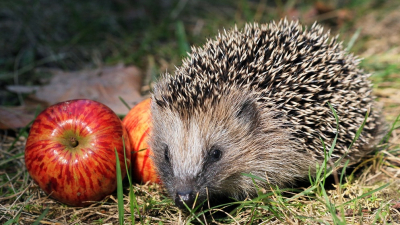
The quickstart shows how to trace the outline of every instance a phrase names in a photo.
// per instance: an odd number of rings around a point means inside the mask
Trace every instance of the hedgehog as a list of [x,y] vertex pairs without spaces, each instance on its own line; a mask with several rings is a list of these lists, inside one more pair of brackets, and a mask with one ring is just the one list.
[[[334,162],[339,159],[343,162],[349,160],[350,164],[359,162],[364,156],[372,151],[379,142],[383,125],[380,119],[380,112],[371,93],[371,84],[368,79],[369,75],[359,68],[360,59],[346,51],[336,37],[330,37],[330,31],[324,32],[321,25],[314,23],[309,29],[300,25],[298,21],[290,21],[283,19],[276,23],[260,24],[256,23],[248,24],[241,30],[236,26],[230,30],[219,33],[215,39],[210,39],[201,47],[193,47],[181,66],[176,68],[175,75],[165,74],[154,85],[151,107],[153,126],[149,141],[149,145],[153,152],[153,160],[159,176],[168,193],[178,207],[183,208],[202,203],[208,199],[229,198],[240,200],[256,196],[258,188],[291,187],[315,174],[317,162],[320,166],[337,135],[337,141],[330,159]],[[363,130],[356,142],[352,144],[358,130],[364,124]],[[338,114],[339,122],[335,120],[334,111]],[[252,175],[263,179],[251,179]]]

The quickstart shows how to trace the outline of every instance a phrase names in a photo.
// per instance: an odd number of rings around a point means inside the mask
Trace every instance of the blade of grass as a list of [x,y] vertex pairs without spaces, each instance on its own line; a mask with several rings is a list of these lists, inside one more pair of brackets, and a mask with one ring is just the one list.
[[20,213],[14,218],[9,220],[5,223],[3,224],[5,225],[9,225],[14,224],[12,223],[18,224],[19,218],[20,220],[21,213]]
[[[315,183],[317,183],[321,181],[321,178],[324,186],[325,184],[325,178],[331,174],[332,172],[332,168],[330,168],[328,172],[327,168],[328,160],[329,160],[331,156],[336,145],[339,132],[339,119],[335,109],[332,106],[328,101],[328,106],[329,106],[335,118],[336,122],[336,134],[334,139],[332,143],[328,153],[326,151],[326,146],[323,139],[320,137],[321,142],[324,150],[324,159],[320,168],[317,168],[316,178],[315,179]],[[322,178],[321,177],[323,171],[324,173],[324,174]]]
[[1,166],[20,157],[25,155],[23,154],[25,153],[21,153],[17,154],[13,156],[10,156],[12,157],[6,159],[2,161],[0,161],[0,166]]
[[131,110],[131,108],[123,98],[119,96],[120,101],[130,110]]
[[372,194],[385,188],[391,184],[392,183],[388,183],[384,185],[383,185],[380,187],[364,194],[358,197],[348,201],[338,206],[335,207],[341,207],[346,205],[363,198]]
[[287,199],[287,201],[290,201],[306,195],[310,193],[316,189],[318,187],[315,185],[313,186],[312,186],[309,188],[308,188],[300,193],[295,195],[295,196],[292,197]]
[[335,147],[337,142],[339,131],[339,118],[336,112],[336,111],[328,101],[328,104],[335,118],[336,122],[336,134],[331,146],[328,157],[330,158],[333,152],[333,150]]
[[119,224],[122,225],[123,225],[124,221],[124,211],[123,196],[122,179],[121,168],[117,150],[115,149],[116,159],[116,163],[117,181],[117,192],[118,206],[119,220]]
[[380,215],[383,208],[386,207],[387,207],[388,203],[385,204],[380,207],[379,208],[376,212],[375,215],[374,219],[371,224],[377,224],[378,219],[381,219],[381,215]]
[[311,171],[311,167],[310,165],[308,175],[309,181],[311,186],[314,186],[314,181],[313,176]]
[[339,184],[342,185],[342,181],[345,173],[345,169],[346,169],[350,161],[351,160],[346,160],[346,161],[342,169],[342,172],[340,178]]
[[362,29],[363,28],[358,28],[351,38],[346,48],[346,51],[350,51],[350,50],[353,46],[359,36]]
[[200,224],[204,225],[204,223],[199,219],[201,218],[199,218],[202,213],[197,214],[195,213],[198,208],[202,206],[200,205],[198,206],[193,209],[192,209],[185,204],[186,209],[188,210],[192,218],[187,220],[190,221],[197,220]]
[[357,131],[355,137],[350,145],[348,149],[352,149],[351,148],[353,145],[357,140],[361,134],[362,131],[364,127],[369,116],[369,114],[370,110],[368,110],[364,118],[364,120],[362,124]]
[[253,179],[253,183],[255,184],[254,180],[259,180],[265,182],[267,182],[267,180],[255,175],[246,173],[242,173],[243,176],[246,176]]
[[40,224],[40,221],[46,216],[49,211],[49,210],[48,206],[44,211],[35,221],[32,225],[36,225]]
[[315,182],[316,186],[320,181],[321,179],[322,171],[323,171],[326,164],[326,147],[323,139],[321,138],[320,138],[324,151],[324,159],[321,165],[319,165],[318,161],[316,165],[316,170],[317,172],[315,178]]
[[131,223],[134,224],[135,220],[135,214],[134,216],[135,210],[136,208],[137,210],[137,212],[141,222],[142,222],[140,215],[140,211],[138,207],[138,205],[136,201],[136,197],[134,192],[133,189],[131,177],[129,172],[131,167],[131,165],[129,169],[128,166],[126,154],[125,141],[123,138],[124,157],[125,164],[129,183],[129,195],[130,203],[131,219]]
[[[334,147],[334,145],[333,143],[330,149],[330,152],[328,153],[326,153],[326,149],[324,146],[324,155],[325,159],[324,157],[323,169],[324,173],[322,178],[322,182],[321,186],[324,187],[325,187],[326,178],[327,172],[328,161],[330,157],[331,154],[330,154]],[[335,137],[336,139],[337,137],[337,133]]]
[[400,121],[400,114],[395,118],[397,119],[393,122],[391,127],[387,134],[383,137],[379,144],[386,143],[388,142],[391,135],[394,130],[397,129],[395,126],[397,123],[398,122]]
[[330,202],[326,192],[325,188],[321,182],[320,185],[320,186],[323,197],[325,201],[324,203],[328,209],[331,215],[334,222],[334,224],[345,224],[344,222],[339,219],[336,213],[336,207]]
[[178,21],[176,24],[176,35],[178,40],[179,52],[182,57],[184,57],[188,55],[186,54],[190,52],[190,48],[187,40],[184,26],[182,21]]
[[14,222],[18,222],[14,219],[12,219],[8,220],[5,224],[4,222],[4,225],[10,225],[14,223]]

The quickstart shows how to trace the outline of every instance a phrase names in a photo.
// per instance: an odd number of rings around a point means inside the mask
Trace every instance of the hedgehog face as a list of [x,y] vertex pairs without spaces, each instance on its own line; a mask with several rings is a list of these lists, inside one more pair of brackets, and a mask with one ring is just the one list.
[[[204,201],[207,196],[215,196],[221,194],[226,194],[226,190],[238,182],[242,174],[251,171],[248,164],[248,157],[243,143],[252,143],[259,127],[259,113],[255,101],[250,98],[246,98],[235,96],[228,99],[222,99],[212,107],[201,109],[183,114],[166,107],[161,107],[156,103],[152,103],[153,130],[150,144],[154,152],[154,160],[160,176],[170,195],[174,198],[177,205],[184,208],[182,198],[190,208],[196,199],[197,203]],[[236,190],[232,190],[233,196]]]
[[[230,197],[241,199],[255,192],[255,186],[251,178],[243,174],[252,174],[264,178],[267,174],[272,177],[268,180],[275,185],[286,183],[286,177],[296,177],[297,163],[302,157],[292,160],[293,156],[297,157],[290,147],[290,141],[289,132],[279,126],[283,118],[276,119],[276,115],[273,111],[260,108],[254,97],[242,91],[238,91],[227,95],[222,95],[219,101],[205,102],[214,105],[199,109],[187,112],[177,111],[168,107],[163,107],[157,104],[154,98],[152,102],[152,111],[153,127],[150,145],[154,153],[154,161],[162,182],[178,207],[185,208],[183,201],[190,207],[195,203],[203,203],[207,198],[212,199],[222,197]],[[258,186],[266,186],[265,182],[256,180]],[[283,165],[289,165],[289,169],[282,165],[282,161],[289,161]]]

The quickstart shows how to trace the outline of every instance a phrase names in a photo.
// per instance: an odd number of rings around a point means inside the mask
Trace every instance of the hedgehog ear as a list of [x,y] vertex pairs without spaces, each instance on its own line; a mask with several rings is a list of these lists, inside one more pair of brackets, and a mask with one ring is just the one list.
[[250,126],[251,131],[252,130],[256,128],[259,122],[259,111],[255,101],[251,99],[246,99],[246,100],[242,102],[239,106],[239,110],[237,112],[236,116],[241,122],[245,126]]

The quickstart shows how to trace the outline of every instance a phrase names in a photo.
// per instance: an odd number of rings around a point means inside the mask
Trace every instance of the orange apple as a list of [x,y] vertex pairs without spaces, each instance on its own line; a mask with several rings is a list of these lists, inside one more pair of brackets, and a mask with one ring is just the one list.
[[129,137],[131,145],[132,152],[131,157],[132,155],[131,161],[133,178],[138,182],[145,183],[149,181],[155,183],[160,183],[160,180],[155,170],[154,164],[151,158],[152,152],[147,143],[149,134],[151,130],[152,125],[150,107],[151,99],[146,99],[141,102],[131,109],[130,111],[123,120],[122,123],[128,132]]

